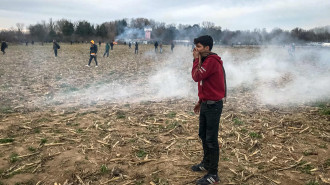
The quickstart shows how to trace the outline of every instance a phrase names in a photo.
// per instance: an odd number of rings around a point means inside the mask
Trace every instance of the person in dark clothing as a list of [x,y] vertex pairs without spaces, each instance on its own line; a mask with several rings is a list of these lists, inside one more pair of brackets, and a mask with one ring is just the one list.
[[99,41],[99,46],[101,46],[101,41]]
[[1,51],[3,52],[3,56],[6,52],[5,51],[6,48],[8,48],[8,46],[6,42],[7,41],[3,41],[1,44]]
[[106,43],[105,50],[103,57],[105,57],[106,54],[108,58],[109,56],[109,51],[110,47],[109,43]]
[[172,53],[175,46],[172,40],[171,45],[171,49]]
[[114,42],[114,40],[112,40],[112,42],[110,44],[111,50],[113,50]]
[[135,46],[135,54],[138,54],[138,43],[136,41]]
[[58,43],[57,44],[56,40],[53,40],[53,48],[55,56],[56,58],[57,56],[57,50],[61,48],[60,47]]
[[192,76],[193,80],[198,83],[198,92],[199,100],[194,108],[194,112],[199,114],[199,136],[202,142],[204,154],[202,162],[191,167],[192,171],[207,171],[208,173],[202,178],[197,181],[197,185],[201,185],[216,184],[220,181],[218,175],[219,150],[218,135],[220,118],[222,113],[223,104],[223,100],[226,96],[226,87],[225,72],[223,66],[223,62],[217,54],[211,52],[213,45],[213,40],[211,36],[206,35],[196,38],[194,41],[195,47],[193,52],[194,62],[193,61]]
[[128,46],[129,44],[129,49],[131,49],[131,42],[129,42],[129,43]]
[[97,58],[97,53],[98,49],[96,44],[95,44],[93,40],[91,40],[90,55],[90,57],[88,65],[85,66],[90,67],[90,64],[93,58],[94,58],[96,65],[95,67],[98,67]]
[[28,41],[26,41],[26,46],[28,46]]
[[158,42],[156,41],[154,45],[155,49],[155,52],[158,52]]
[[72,39],[70,42],[71,46],[73,43]]
[[34,45],[34,41],[32,40],[31,44]]

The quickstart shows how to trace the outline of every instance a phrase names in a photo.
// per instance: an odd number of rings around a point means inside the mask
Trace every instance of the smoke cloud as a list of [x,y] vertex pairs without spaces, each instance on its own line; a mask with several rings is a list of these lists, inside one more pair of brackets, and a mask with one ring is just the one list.
[[[330,64],[329,62],[330,54],[326,49],[314,48],[297,48],[294,56],[290,56],[286,47],[272,47],[256,49],[250,49],[224,48],[216,46],[214,52],[218,53],[223,60],[227,75],[228,97],[235,96],[235,89],[242,87],[246,89],[256,97],[259,103],[277,106],[308,103],[318,101],[329,100],[330,89],[328,84],[330,84]],[[90,87],[70,93],[61,93],[55,94],[53,98],[49,103],[53,103],[58,101],[68,103],[88,104],[99,101],[116,102],[122,102],[159,101],[175,98],[180,98],[194,101],[198,101],[197,90],[197,84],[191,79],[192,55],[189,47],[177,46],[174,54],[162,54],[163,60],[160,55],[150,51],[145,53],[142,58],[152,58],[153,62],[158,62],[158,65],[153,65],[144,77],[134,76],[134,78],[141,78],[132,82],[129,80],[115,80],[109,83],[100,85],[91,85]]]

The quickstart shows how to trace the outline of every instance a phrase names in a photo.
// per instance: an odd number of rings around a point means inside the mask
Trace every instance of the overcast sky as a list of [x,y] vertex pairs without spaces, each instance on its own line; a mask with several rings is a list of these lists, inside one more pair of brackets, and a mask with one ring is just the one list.
[[330,0],[211,0],[209,1],[201,0],[111,0],[0,0],[0,29],[16,28],[16,23],[23,23],[27,26],[46,20],[47,22],[51,17],[54,21],[64,18],[74,22],[80,20],[86,20],[94,24],[98,24],[109,21],[117,20],[125,18],[137,18],[141,17],[150,19],[168,24],[198,24],[207,21],[213,22],[216,26],[220,26],[224,29],[235,30],[252,30],[255,28],[265,28],[269,31],[275,27],[290,30],[296,27],[307,29],[322,26],[330,25]]

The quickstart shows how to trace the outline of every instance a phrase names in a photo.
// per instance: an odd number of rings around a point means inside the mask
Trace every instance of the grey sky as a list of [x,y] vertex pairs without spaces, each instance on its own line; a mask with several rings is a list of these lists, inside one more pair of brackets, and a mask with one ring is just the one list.
[[51,17],[54,21],[64,18],[68,19],[74,22],[80,20],[86,20],[94,24],[99,24],[107,21],[111,21],[126,18],[136,18],[141,17],[150,19],[168,24],[198,24],[208,20],[225,29],[236,30],[252,30],[256,28],[271,30],[276,27],[288,30],[298,27],[305,29],[315,28],[314,27],[330,25],[330,0],[212,0],[208,1],[202,0],[197,1],[193,0],[122,0],[55,0],[0,0],[0,29],[16,28],[16,23],[24,23],[26,27],[31,24],[35,24],[43,20],[48,21]]

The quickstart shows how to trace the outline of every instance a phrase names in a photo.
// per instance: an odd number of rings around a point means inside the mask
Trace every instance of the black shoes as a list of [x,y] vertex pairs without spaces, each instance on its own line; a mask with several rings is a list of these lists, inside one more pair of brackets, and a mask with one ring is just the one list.
[[202,178],[197,181],[196,184],[197,185],[207,185],[214,184],[218,184],[220,180],[217,174],[213,175],[214,174],[208,174],[206,175]]
[[207,169],[205,168],[203,163],[199,163],[201,164],[197,164],[191,167],[191,170],[197,172],[207,171]]

